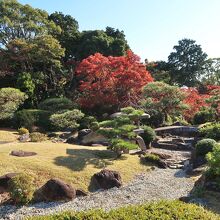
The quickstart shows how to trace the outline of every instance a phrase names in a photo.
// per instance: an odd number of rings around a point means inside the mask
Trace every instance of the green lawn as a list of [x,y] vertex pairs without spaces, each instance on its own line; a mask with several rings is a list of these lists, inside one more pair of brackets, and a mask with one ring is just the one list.
[[[60,178],[78,188],[81,188],[87,191],[90,184],[90,180],[93,174],[99,171],[104,167],[118,171],[121,173],[124,184],[125,183],[132,179],[137,174],[149,170],[149,167],[140,163],[138,156],[127,155],[119,160],[115,160],[115,155],[111,151],[107,151],[105,147],[90,147],[66,144],[64,143],[53,143],[49,141],[38,143],[20,143],[16,141],[17,135],[15,131],[10,131],[0,130],[0,140],[5,142],[0,144],[0,176],[10,172],[26,172],[35,176],[36,182],[36,186],[39,186],[51,178],[54,177]],[[16,150],[33,151],[37,153],[37,156],[20,158],[9,155],[12,150]],[[8,141],[10,143],[4,143]]]

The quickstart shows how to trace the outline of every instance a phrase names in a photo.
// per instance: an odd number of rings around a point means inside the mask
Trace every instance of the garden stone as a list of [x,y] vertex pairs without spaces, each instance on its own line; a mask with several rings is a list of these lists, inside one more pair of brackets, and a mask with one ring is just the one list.
[[81,139],[86,135],[90,133],[92,130],[90,129],[83,129],[79,131],[78,134],[78,138]]
[[78,138],[74,136],[70,136],[66,141],[66,143],[71,144],[76,144],[78,139]]
[[89,146],[93,144],[99,144],[106,145],[106,142],[108,142],[107,138],[102,135],[97,133],[98,132],[91,131],[93,132],[91,132],[88,134],[84,136],[83,137],[80,143],[83,145],[89,145]]
[[34,152],[29,152],[20,150],[18,151],[11,151],[10,155],[20,157],[25,157],[34,156],[38,154]]
[[200,198],[194,198],[190,200],[189,203],[192,203],[200,206],[207,207],[208,205],[208,203],[206,199]]
[[136,143],[137,141],[138,145],[142,151],[146,151],[147,149],[146,145],[142,137],[138,135],[136,138]]
[[99,187],[99,188],[104,189],[109,189],[115,187],[119,188],[120,187],[122,186],[122,181],[121,176],[119,172],[105,169],[104,169],[97,173],[93,175],[95,176],[93,176]]
[[29,134],[24,134],[22,135],[18,138],[20,142],[25,142],[29,141],[30,137],[29,138]]
[[167,161],[165,161],[161,159],[158,161],[158,167],[164,169],[168,168],[168,166],[166,162]]
[[16,173],[10,173],[6,174],[0,177],[0,193],[3,193],[8,191],[9,186],[8,184],[11,179],[18,174]]
[[206,170],[206,166],[199,166],[201,167],[196,167],[198,168],[193,169],[189,172],[188,173],[189,175],[193,175],[194,176],[203,174]]
[[111,120],[112,119],[122,116],[125,116],[126,114],[121,112],[117,112],[110,115]]
[[54,132],[50,132],[50,134],[49,132],[47,136],[50,138],[58,138],[60,136],[58,134]]
[[73,134],[70,132],[64,132],[58,136],[60,137],[58,138],[67,139]]
[[62,181],[62,180],[53,178],[55,179],[51,179],[44,185],[34,193],[34,200],[37,201],[68,201],[74,199],[76,196],[76,190],[71,186]]
[[86,196],[88,195],[88,193],[81,189],[77,189],[76,191],[76,195],[77,197]]

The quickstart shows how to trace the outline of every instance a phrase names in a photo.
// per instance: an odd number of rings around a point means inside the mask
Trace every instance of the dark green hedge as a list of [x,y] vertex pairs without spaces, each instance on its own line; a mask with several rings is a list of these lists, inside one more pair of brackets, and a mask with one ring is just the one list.
[[38,126],[46,130],[50,130],[51,128],[51,123],[49,119],[51,112],[43,110],[35,109],[24,109],[20,111],[19,111],[15,114],[15,118],[16,124],[18,128],[23,127],[24,127],[30,130],[34,126]]

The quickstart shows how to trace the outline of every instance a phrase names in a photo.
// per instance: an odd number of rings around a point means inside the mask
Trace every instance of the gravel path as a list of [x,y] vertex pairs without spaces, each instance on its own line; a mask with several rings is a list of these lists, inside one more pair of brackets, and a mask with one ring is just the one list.
[[91,194],[86,197],[76,198],[75,200],[65,203],[56,202],[50,203],[40,203],[29,206],[25,206],[20,208],[17,208],[13,206],[4,206],[0,207],[0,219],[14,219],[19,220],[24,217],[38,215],[45,215],[55,213],[62,211],[73,210],[79,211],[94,208],[103,208],[107,210],[118,207],[130,204],[137,204],[142,203],[146,201],[158,200],[163,199],[176,199],[182,196],[186,196],[190,192],[193,187],[194,183],[192,179],[186,177],[184,170],[170,169],[160,169],[156,168],[156,169],[147,173],[136,176],[134,180],[120,189],[114,188],[106,191],[102,191]]

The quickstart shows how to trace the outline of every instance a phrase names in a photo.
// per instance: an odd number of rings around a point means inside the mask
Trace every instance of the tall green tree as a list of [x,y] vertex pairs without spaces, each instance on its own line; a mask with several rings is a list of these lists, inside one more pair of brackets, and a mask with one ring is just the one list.
[[106,31],[100,30],[88,31],[84,31],[80,33],[78,44],[75,55],[74,55],[77,60],[81,60],[87,57],[96,53],[100,53],[104,55],[105,56],[122,56],[126,54],[126,52],[129,48],[129,46],[125,38],[123,31],[116,30],[113,28],[107,27]]
[[39,35],[47,34],[52,32],[57,33],[61,31],[60,27],[55,25],[53,21],[48,20],[48,16],[47,12],[42,10],[33,8],[28,5],[21,5],[18,1],[14,0],[1,0],[0,3],[0,47],[5,47],[11,40],[18,39],[23,39],[27,40],[32,39]]
[[75,55],[74,52],[78,43],[79,37],[79,29],[78,31],[79,26],[78,23],[73,17],[69,15],[65,15],[61,12],[54,12],[49,16],[49,20],[53,21],[55,24],[61,28],[61,32],[54,32],[53,35],[56,39],[58,39],[62,47],[65,48],[65,58],[64,60],[66,61],[71,58]]
[[206,61],[204,69],[204,75],[202,81],[205,84],[216,85],[220,85],[220,58],[211,58]]
[[161,81],[167,83],[171,82],[170,81],[170,76],[169,72],[170,70],[170,66],[167,62],[163,61],[149,62],[148,61],[146,58],[145,61],[146,68],[150,73],[156,82],[157,81]]
[[0,86],[2,86],[1,82],[8,86],[13,87],[17,86],[20,90],[33,94],[28,97],[37,101],[52,94],[55,95],[64,84],[62,66],[62,58],[64,55],[64,50],[57,39],[52,36],[60,33],[62,29],[51,20],[49,20],[47,12],[42,10],[33,8],[28,5],[23,5],[15,0],[1,0],[0,3],[0,76]]
[[171,66],[170,72],[171,82],[171,83],[176,84],[181,86],[185,85],[186,86],[195,86],[200,81],[202,76],[204,73],[204,66],[206,61],[207,55],[208,54],[204,53],[200,45],[196,44],[197,43],[193,40],[189,39],[183,39],[178,42],[178,43],[179,44],[174,46],[174,52],[171,53],[168,58],[168,62]]

